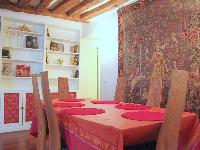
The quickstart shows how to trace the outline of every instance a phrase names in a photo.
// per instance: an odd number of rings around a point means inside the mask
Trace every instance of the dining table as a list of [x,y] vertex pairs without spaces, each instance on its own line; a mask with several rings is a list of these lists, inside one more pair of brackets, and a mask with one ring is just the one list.
[[[101,101],[103,100],[88,99],[84,99],[77,102],[69,102],[72,103],[81,103],[80,107],[74,107],[77,108],[88,108],[102,110],[101,113],[93,114],[71,114],[67,113],[68,109],[72,109],[61,104],[63,103],[70,103],[65,101],[55,101],[52,103],[61,103],[60,105],[53,105],[55,110],[60,127],[60,131],[64,138],[69,150],[123,150],[126,146],[142,144],[147,142],[156,141],[164,118],[165,110],[164,108],[144,106],[144,110],[139,107],[134,107],[134,109],[125,109],[120,107],[119,105],[127,104],[122,102],[118,103],[113,102],[107,103],[96,103],[93,101]],[[199,120],[197,114],[188,112],[184,112],[182,115],[181,125],[180,126],[178,150],[183,150],[196,150],[199,148],[193,148],[199,138],[200,133],[199,126]],[[139,119],[130,119],[123,116],[124,114],[129,113],[145,113],[163,114],[162,118],[157,120],[151,117],[146,120],[141,115]],[[32,123],[30,131],[30,135],[37,136],[37,117],[34,117]]]

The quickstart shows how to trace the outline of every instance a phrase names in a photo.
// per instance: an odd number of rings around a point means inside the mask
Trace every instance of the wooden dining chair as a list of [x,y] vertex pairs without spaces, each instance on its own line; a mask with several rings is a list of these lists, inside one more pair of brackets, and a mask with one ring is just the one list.
[[52,106],[50,91],[49,86],[48,76],[48,72],[46,71],[40,73],[41,78],[42,92],[45,106],[46,110],[47,119],[48,123],[49,135],[48,146],[49,150],[60,150],[61,148],[60,134],[58,122],[55,111],[54,110]]
[[178,148],[178,142],[180,126],[181,124],[182,114],[184,110],[185,100],[186,99],[187,85],[189,77],[188,72],[183,70],[176,70],[172,72],[171,77],[171,84],[169,92],[169,96],[167,104],[166,112],[165,114],[164,121],[162,124],[159,134],[156,147],[156,150],[177,150]]
[[125,95],[125,84],[126,80],[125,82],[125,77],[118,77],[117,79],[117,83],[115,92],[115,96],[114,99],[119,102],[124,101]]
[[69,89],[68,78],[62,77],[58,77],[58,89],[59,99],[64,99],[69,98]]
[[45,113],[42,105],[41,104],[39,91],[38,87],[37,74],[33,74],[32,77],[32,81],[33,91],[35,98],[35,111],[38,121],[38,128],[37,145],[37,150],[45,150],[46,148],[46,122]]

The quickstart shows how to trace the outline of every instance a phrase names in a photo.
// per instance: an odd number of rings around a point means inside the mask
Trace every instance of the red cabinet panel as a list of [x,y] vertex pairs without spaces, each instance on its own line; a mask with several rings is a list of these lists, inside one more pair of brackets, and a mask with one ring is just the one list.
[[34,115],[35,111],[35,107],[34,106],[35,102],[34,95],[33,93],[26,93],[26,105],[25,116],[25,120],[26,122],[31,121]]
[[4,93],[4,124],[13,123],[19,123],[19,99],[20,101],[19,93]]

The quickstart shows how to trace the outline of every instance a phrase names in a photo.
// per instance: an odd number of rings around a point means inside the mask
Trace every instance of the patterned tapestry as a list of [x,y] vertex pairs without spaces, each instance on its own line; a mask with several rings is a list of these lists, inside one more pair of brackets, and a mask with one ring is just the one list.
[[146,104],[148,96],[155,92],[158,94],[153,98],[161,104],[162,108],[166,106],[170,84],[170,75],[172,70],[177,69],[181,69],[189,71],[190,78],[185,109],[188,111],[196,112],[200,117],[200,69],[199,71],[200,63],[200,0],[141,0],[137,2],[124,7],[118,10],[119,34],[119,66],[118,70],[120,76],[124,75],[127,79],[125,101],[137,103]]

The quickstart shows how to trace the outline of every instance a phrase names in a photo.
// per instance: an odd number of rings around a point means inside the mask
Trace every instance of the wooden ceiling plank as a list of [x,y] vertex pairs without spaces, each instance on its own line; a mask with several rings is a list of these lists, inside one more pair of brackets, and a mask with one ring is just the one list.
[[31,7],[36,8],[40,5],[42,0],[31,0],[30,5]]
[[74,16],[78,14],[82,14],[80,13],[95,5],[101,2],[101,0],[84,0],[79,3],[79,4],[67,11],[66,12],[67,15],[69,16],[73,16],[74,14]]
[[61,14],[54,14],[47,10],[48,9],[43,9],[43,11],[37,11],[37,9],[34,9],[30,7],[24,8],[25,7],[21,8],[20,8],[6,0],[4,1],[5,0],[1,1],[0,2],[0,8],[9,10],[17,12],[23,12],[36,15],[40,15],[53,17],[58,18],[74,21],[79,22],[86,22],[80,18],[67,16],[65,13]]
[[19,0],[8,0],[11,2],[9,3],[17,4]]
[[29,3],[33,0],[18,0],[17,5],[17,7],[25,7],[29,6]]
[[107,11],[111,10],[115,8],[121,4],[122,4],[128,0],[111,0],[107,2],[89,11],[87,11],[81,14],[80,17],[85,20],[87,20],[97,16]]
[[39,5],[38,8],[38,9],[42,8],[43,9],[47,9],[47,8],[52,1],[53,0],[41,0]]
[[64,12],[64,13],[74,7],[81,2],[79,1],[81,0],[66,0],[64,1],[58,5],[53,9],[51,11],[54,13],[59,13]]

